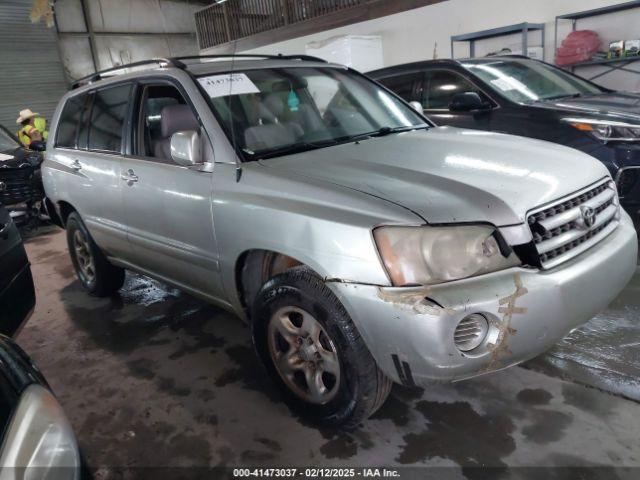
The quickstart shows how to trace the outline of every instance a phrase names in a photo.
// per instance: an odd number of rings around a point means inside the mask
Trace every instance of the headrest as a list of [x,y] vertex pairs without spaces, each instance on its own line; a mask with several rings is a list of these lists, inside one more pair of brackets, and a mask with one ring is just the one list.
[[281,95],[274,93],[270,93],[261,103],[274,117],[279,118],[283,113],[285,108],[284,101]]
[[168,138],[178,131],[191,130],[199,130],[199,124],[197,119],[188,105],[179,104],[166,106],[161,111],[161,134],[163,138]]
[[295,78],[297,79],[277,81],[273,84],[271,88],[272,92],[287,92],[293,90],[297,90],[308,87],[308,83],[305,79],[301,78]]

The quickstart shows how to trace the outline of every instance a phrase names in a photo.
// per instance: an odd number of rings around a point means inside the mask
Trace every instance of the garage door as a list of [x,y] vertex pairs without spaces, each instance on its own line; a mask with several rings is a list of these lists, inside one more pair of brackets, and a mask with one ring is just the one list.
[[0,122],[13,132],[17,131],[16,119],[19,111],[24,108],[30,108],[44,116],[49,121],[59,98],[67,89],[62,66],[56,43],[56,36],[54,28],[47,28],[42,21],[33,25],[29,18],[33,0],[0,0]]

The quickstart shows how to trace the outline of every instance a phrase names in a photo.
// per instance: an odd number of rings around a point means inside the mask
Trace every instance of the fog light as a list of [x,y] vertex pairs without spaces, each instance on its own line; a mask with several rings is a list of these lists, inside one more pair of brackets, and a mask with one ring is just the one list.
[[462,319],[454,331],[454,342],[456,347],[463,352],[468,352],[478,347],[485,339],[489,329],[489,325],[487,319],[481,314],[474,313]]

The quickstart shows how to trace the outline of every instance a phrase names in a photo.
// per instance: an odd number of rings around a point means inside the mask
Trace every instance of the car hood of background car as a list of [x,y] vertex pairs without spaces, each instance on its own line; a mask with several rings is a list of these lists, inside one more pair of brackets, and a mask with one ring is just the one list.
[[21,147],[7,150],[0,150],[0,169],[33,167],[37,167],[42,161],[42,155],[37,152],[31,151]]
[[370,194],[408,208],[430,223],[475,222],[489,222],[497,226],[516,225],[524,222],[527,211],[574,192],[595,182],[607,175],[605,167],[585,154],[556,144],[496,133],[444,127],[372,138],[359,142],[329,147],[262,161],[263,165],[280,171],[283,176],[292,173],[321,180]]
[[640,124],[640,95],[638,94],[623,92],[611,92],[593,95],[587,95],[574,98],[565,98],[552,101],[542,102],[535,104],[536,106],[557,109],[589,115],[612,117],[611,120],[624,121]]

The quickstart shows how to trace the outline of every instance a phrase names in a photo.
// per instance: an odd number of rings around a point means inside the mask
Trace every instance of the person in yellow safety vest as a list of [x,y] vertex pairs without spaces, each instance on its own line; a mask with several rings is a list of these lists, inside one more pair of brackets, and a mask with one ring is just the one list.
[[20,111],[19,117],[17,118],[16,123],[22,125],[22,127],[18,133],[18,138],[23,145],[28,148],[33,141],[43,141],[43,134],[35,125],[38,114],[33,112],[29,109],[25,109]]
[[48,137],[48,133],[49,133],[46,128],[46,119],[42,117],[38,116],[34,118],[34,125],[37,130],[41,133],[43,141],[47,141]]

